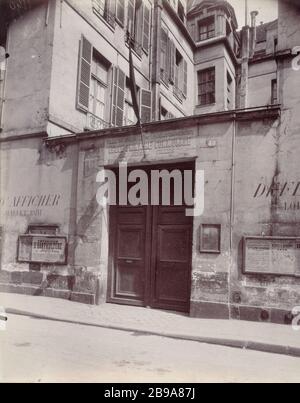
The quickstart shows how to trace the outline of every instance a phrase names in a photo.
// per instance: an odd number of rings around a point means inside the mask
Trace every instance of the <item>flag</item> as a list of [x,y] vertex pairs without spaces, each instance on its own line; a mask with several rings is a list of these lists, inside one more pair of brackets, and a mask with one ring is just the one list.
[[129,51],[129,66],[130,72],[129,77],[131,94],[132,98],[133,107],[137,120],[137,125],[140,125],[141,121],[140,117],[140,113],[138,100],[137,93],[137,89],[136,85],[134,68],[132,52],[132,39],[129,33],[128,37]]

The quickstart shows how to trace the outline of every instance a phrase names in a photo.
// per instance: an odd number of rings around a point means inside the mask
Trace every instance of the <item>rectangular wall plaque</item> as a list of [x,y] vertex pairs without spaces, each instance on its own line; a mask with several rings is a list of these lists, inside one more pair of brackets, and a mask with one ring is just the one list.
[[221,225],[217,224],[203,224],[201,227],[200,251],[202,253],[213,253],[217,254],[221,253]]
[[244,237],[244,273],[249,274],[264,274],[300,276],[300,238],[278,237]]
[[18,262],[35,263],[59,264],[63,265],[67,264],[67,241],[66,237],[54,236],[32,235],[22,235],[19,237],[18,250]]

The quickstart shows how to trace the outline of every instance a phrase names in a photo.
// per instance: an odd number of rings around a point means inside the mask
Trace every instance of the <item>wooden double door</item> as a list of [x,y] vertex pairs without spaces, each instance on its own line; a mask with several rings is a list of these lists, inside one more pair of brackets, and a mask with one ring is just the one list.
[[146,306],[169,310],[188,312],[190,299],[191,271],[192,239],[193,222],[191,217],[186,216],[185,206],[111,206],[110,211],[110,268],[108,301],[129,305]]

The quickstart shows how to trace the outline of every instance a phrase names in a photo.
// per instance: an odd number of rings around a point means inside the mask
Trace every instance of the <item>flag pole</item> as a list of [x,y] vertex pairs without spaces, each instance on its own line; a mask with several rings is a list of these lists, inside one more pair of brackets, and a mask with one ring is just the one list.
[[139,129],[141,140],[143,152],[143,160],[147,159],[145,148],[143,133],[143,127],[141,121],[140,112],[138,103],[137,98],[137,91],[135,77],[134,67],[132,53],[132,38],[129,31],[127,31],[127,37],[129,48],[129,62],[130,78],[130,87],[132,99],[133,106],[137,121],[136,125]]

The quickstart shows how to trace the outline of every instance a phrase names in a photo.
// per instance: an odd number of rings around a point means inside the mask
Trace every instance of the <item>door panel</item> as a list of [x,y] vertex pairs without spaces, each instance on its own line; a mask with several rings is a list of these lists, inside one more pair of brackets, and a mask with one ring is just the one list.
[[146,260],[146,237],[147,214],[146,207],[124,207],[120,206],[115,208],[116,220],[114,254],[114,265],[112,298],[121,300],[120,302],[127,300],[132,300],[134,304],[138,304],[143,305],[145,297],[145,280],[147,263]]
[[[178,310],[183,311],[188,311],[189,307],[190,292],[191,260],[191,252],[192,222],[190,218],[185,216],[185,209],[181,207],[157,207],[153,222],[152,271],[152,306],[157,308]],[[181,221],[182,224],[177,225],[172,224]]]

